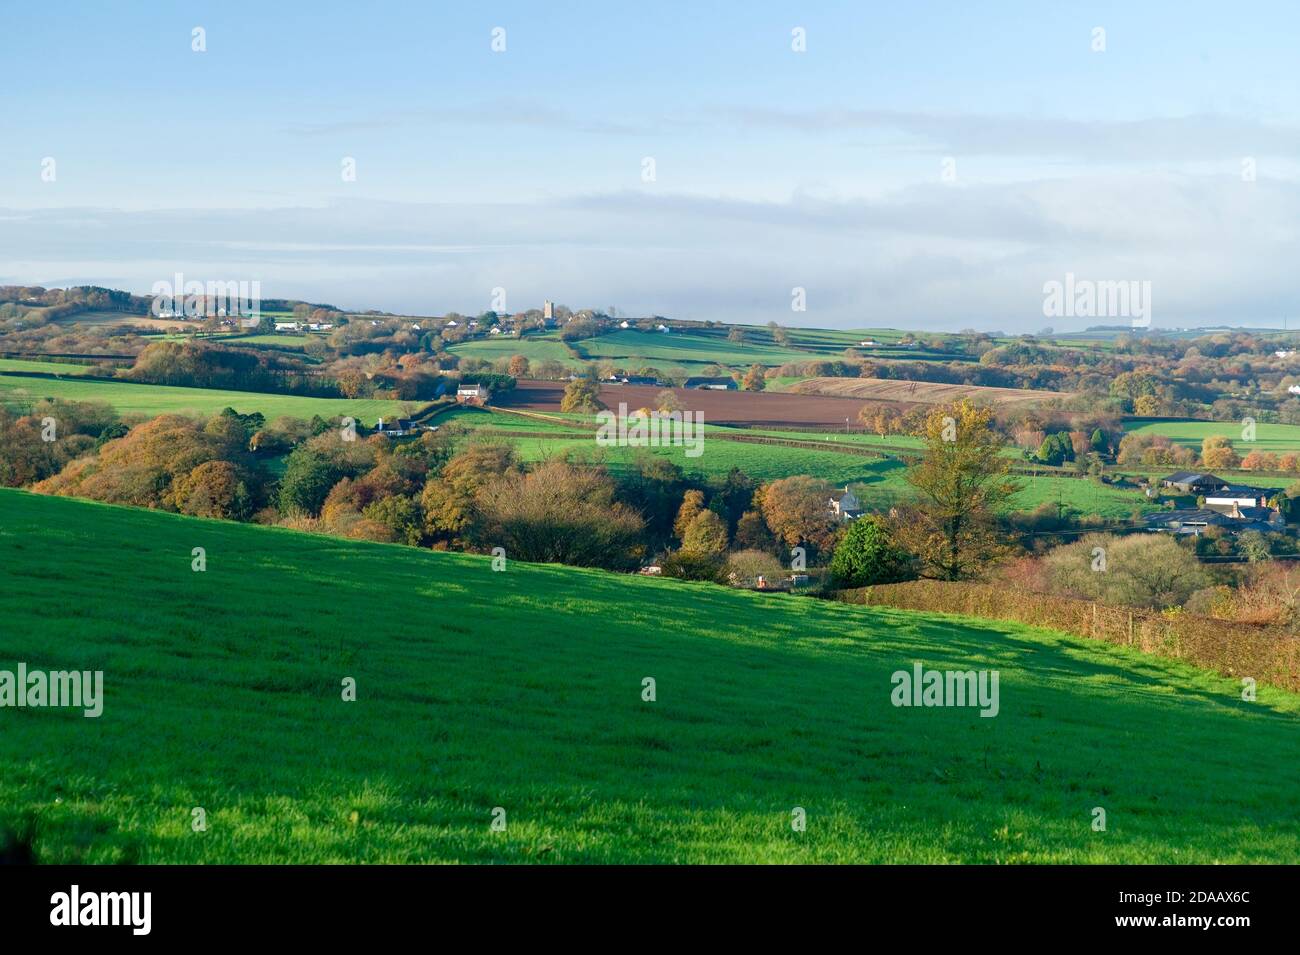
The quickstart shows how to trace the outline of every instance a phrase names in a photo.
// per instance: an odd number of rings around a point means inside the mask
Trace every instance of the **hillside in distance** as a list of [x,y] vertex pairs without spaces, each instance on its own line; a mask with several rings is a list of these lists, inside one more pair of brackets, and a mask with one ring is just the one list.
[[[0,830],[29,831],[40,862],[1205,862],[1300,862],[1298,696],[1261,686],[1258,703],[1243,703],[1234,681],[1131,651],[1023,627],[514,562],[498,573],[488,558],[371,544],[0,490],[0,667],[103,670],[103,715],[92,719],[70,709],[0,708]],[[1000,709],[894,707],[891,675],[919,663],[930,669],[999,670]],[[1095,808],[1106,809],[1107,831],[1092,829]],[[355,679],[356,702],[344,702],[341,685]],[[791,828],[794,810],[806,812],[806,832]],[[206,831],[193,829],[194,809],[204,810]],[[643,700],[645,678],[655,680],[655,700]],[[201,546],[207,569],[192,569]]]

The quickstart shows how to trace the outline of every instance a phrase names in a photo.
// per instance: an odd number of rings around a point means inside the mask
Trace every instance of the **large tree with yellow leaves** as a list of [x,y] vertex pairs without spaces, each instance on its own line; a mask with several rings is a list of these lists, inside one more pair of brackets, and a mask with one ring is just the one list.
[[909,468],[906,479],[916,492],[916,499],[896,520],[896,535],[901,543],[919,558],[925,576],[947,580],[973,578],[1010,553],[1009,541],[998,528],[996,514],[1020,486],[1009,477],[1010,461],[1001,455],[1002,439],[991,427],[992,411],[965,400],[934,408],[927,416],[919,434],[927,442],[923,457]]

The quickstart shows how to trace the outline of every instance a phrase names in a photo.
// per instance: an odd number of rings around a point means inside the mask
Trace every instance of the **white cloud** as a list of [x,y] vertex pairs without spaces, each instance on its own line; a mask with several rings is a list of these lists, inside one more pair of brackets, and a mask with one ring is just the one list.
[[[259,278],[265,297],[299,297],[341,305],[427,313],[487,309],[492,287],[506,287],[510,308],[527,308],[549,298],[574,306],[606,306],[684,318],[822,325],[1035,330],[1042,326],[1042,284],[1070,272],[1083,279],[1152,281],[1155,325],[1271,322],[1300,311],[1300,297],[1291,278],[1300,248],[1300,187],[1290,181],[1147,174],[1065,178],[1013,184],[912,187],[881,198],[830,198],[800,194],[780,203],[634,191],[577,196],[541,204],[422,204],[350,200],[317,208],[133,211],[102,209],[0,210],[0,282],[54,284],[72,282],[125,286],[138,292],[178,270],[194,278]],[[790,288],[808,289],[808,312],[790,312]]]

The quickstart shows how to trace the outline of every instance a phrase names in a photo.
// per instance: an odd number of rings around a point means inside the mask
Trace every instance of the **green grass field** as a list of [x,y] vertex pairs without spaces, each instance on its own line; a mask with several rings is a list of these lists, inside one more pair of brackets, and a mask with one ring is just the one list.
[[273,350],[297,353],[302,353],[307,342],[316,339],[324,339],[319,335],[305,335],[279,334],[266,334],[230,336],[223,343],[234,346],[259,346]]
[[583,363],[573,358],[561,341],[553,337],[528,336],[519,339],[503,336],[473,340],[450,346],[447,350],[462,357],[473,357],[490,361],[522,354],[532,362],[556,361],[570,367],[581,367]]
[[660,333],[628,329],[613,332],[576,343],[580,350],[597,360],[606,358],[624,362],[631,361],[653,365],[669,365],[675,363],[717,364],[743,366],[751,364],[778,365],[784,362],[810,359],[818,356],[805,351],[754,342],[734,343],[728,341],[724,332],[715,335],[685,332]]
[[798,383],[807,379],[806,377],[798,376],[770,376],[765,378],[764,387],[764,391],[773,392],[784,392],[789,390]]
[[1276,453],[1300,453],[1300,425],[1260,423],[1255,425],[1255,441],[1243,440],[1243,425],[1239,422],[1163,421],[1149,422],[1129,422],[1124,430],[1131,433],[1165,435],[1178,444],[1199,449],[1204,438],[1217,435],[1229,437],[1238,453],[1243,456],[1253,450]]
[[8,359],[0,358],[0,372],[11,371],[19,371],[49,373],[60,375],[75,375],[83,373],[92,366],[88,364],[20,359]]
[[153,416],[166,413],[214,414],[229,406],[241,413],[262,412],[269,420],[282,414],[308,419],[318,414],[326,418],[349,415],[371,426],[380,415],[389,416],[400,413],[402,402],[365,399],[337,399],[136,384],[122,382],[37,379],[0,374],[0,403],[19,404],[47,397],[81,401],[101,401],[110,404],[121,414],[142,414]]
[[896,466],[897,462],[835,452],[742,443],[709,437],[706,430],[702,453],[696,457],[688,456],[684,447],[673,446],[638,448],[597,446],[594,433],[579,438],[545,435],[511,438],[523,460],[532,461],[568,454],[609,465],[614,471],[642,452],[663,457],[682,467],[686,473],[706,476],[724,476],[735,466],[756,480],[765,481],[796,474],[811,474],[837,484],[878,479],[881,471]]
[[[903,478],[906,464],[895,458],[880,459],[850,453],[847,448],[922,448],[921,439],[905,435],[846,434],[758,429],[739,429],[705,425],[702,454],[689,458],[684,447],[645,448],[644,452],[667,458],[690,474],[706,477],[724,477],[734,466],[760,482],[801,474],[816,476],[838,486],[849,484],[862,485],[864,505],[869,509],[883,510],[906,501],[913,492]],[[534,461],[567,455],[602,463],[616,471],[632,460],[637,449],[596,446],[594,432],[580,430],[579,423],[594,421],[591,415],[552,415],[548,421],[525,415],[458,410],[440,416],[439,423],[453,422],[476,431],[508,431],[523,461]],[[1135,510],[1146,511],[1156,507],[1138,492],[1100,485],[1088,480],[1045,474],[1015,476],[1024,488],[1011,499],[1010,510],[1029,511],[1049,502],[1083,515],[1096,515],[1115,520],[1128,520]],[[727,440],[727,435],[777,437],[815,443],[822,448],[759,444]]]
[[[1212,863],[1300,861],[1298,696],[1261,686],[1258,703],[1242,703],[1236,681],[1098,642],[1021,627],[515,562],[493,573],[490,559],[355,542],[0,490],[0,668],[103,670],[103,715],[93,720],[72,709],[0,708],[0,829],[34,820],[40,862],[960,862]],[[999,715],[984,719],[972,708],[894,708],[891,674],[916,662],[933,669],[999,670]],[[207,571],[191,571],[192,547],[206,548]],[[794,807],[807,811],[806,832],[791,830]],[[1096,806],[1107,810],[1106,832],[1090,827]],[[356,702],[340,698],[345,677],[356,679]],[[656,680],[656,701],[642,702],[643,678]],[[206,811],[207,831],[192,831],[193,808]],[[490,828],[496,806],[505,810],[505,832]]]

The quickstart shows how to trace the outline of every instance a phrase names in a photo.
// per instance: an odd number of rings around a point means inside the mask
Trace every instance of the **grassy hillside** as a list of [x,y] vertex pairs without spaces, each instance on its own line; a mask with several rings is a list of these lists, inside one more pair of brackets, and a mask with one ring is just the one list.
[[1239,454],[1244,455],[1253,450],[1280,454],[1289,453],[1300,453],[1300,425],[1261,423],[1256,424],[1254,441],[1242,440],[1243,428],[1241,422],[1213,422],[1171,420],[1161,421],[1130,422],[1124,430],[1134,433],[1167,435],[1174,443],[1200,450],[1204,438],[1218,435],[1230,438]]
[[[0,828],[34,816],[42,861],[975,862],[1300,862],[1298,696],[1262,687],[1258,703],[1241,703],[1234,682],[1119,648],[1017,627],[517,563],[494,573],[488,560],[1,491],[0,504],[0,667],[103,669],[106,703],[98,720],[68,710],[0,708]],[[890,674],[917,661],[935,669],[999,669],[1001,713],[990,720],[967,708],[894,708]],[[356,678],[358,701],[340,700],[342,678]],[[207,572],[191,571],[191,549],[206,548]],[[206,809],[208,831],[191,831],[192,808]],[[807,810],[807,832],[791,831],[793,807]],[[657,701],[641,701],[642,678],[657,680]],[[1107,810],[1107,832],[1090,828],[1094,806]],[[493,807],[506,809],[506,831],[491,831]]]
[[635,361],[649,364],[694,363],[704,364],[747,365],[754,363],[776,365],[789,361],[806,360],[818,356],[800,350],[755,342],[734,343],[727,341],[724,330],[715,334],[683,331],[671,333],[650,332],[628,329],[615,331],[578,342],[577,347],[593,359],[610,359],[619,362]]
[[504,336],[476,339],[451,346],[448,351],[463,357],[472,357],[492,361],[521,354],[535,362],[553,360],[572,367],[581,367],[583,363],[574,359],[565,346],[558,338],[552,335],[544,337],[533,335],[520,339]]
[[0,372],[11,371],[49,373],[57,375],[75,375],[83,373],[91,367],[90,364],[20,359],[0,359]]
[[329,418],[339,415],[351,416],[370,425],[381,415],[390,416],[401,412],[402,402],[365,399],[316,398],[209,389],[136,384],[124,382],[34,378],[0,374],[0,402],[11,403],[36,400],[47,397],[84,401],[102,401],[112,405],[120,414],[137,413],[153,416],[166,413],[191,413],[209,415],[231,406],[240,413],[262,412],[268,420],[280,415],[290,415],[308,419],[317,414]]

